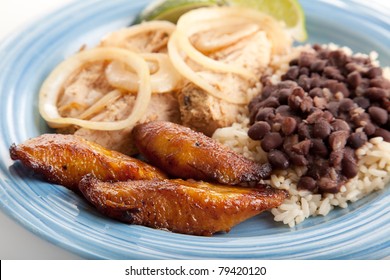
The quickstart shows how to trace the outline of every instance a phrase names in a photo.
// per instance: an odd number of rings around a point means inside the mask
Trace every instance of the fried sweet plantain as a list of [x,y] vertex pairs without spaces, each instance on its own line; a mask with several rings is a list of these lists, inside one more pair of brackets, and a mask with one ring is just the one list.
[[213,139],[183,126],[168,122],[160,121],[155,121],[138,125],[133,130],[133,136],[137,147],[142,154],[155,166],[163,170],[170,175],[181,178],[217,182],[224,184],[234,185],[249,182],[257,182],[261,179],[269,177],[272,169],[268,163],[262,165],[249,160],[243,156],[225,147]]
[[145,179],[148,180],[166,178],[165,174],[157,169],[141,161],[122,154],[118,152],[108,150],[97,144],[87,141],[80,137],[72,135],[52,134],[45,134],[29,140],[22,144],[18,145],[13,144],[10,148],[10,155],[13,160],[19,160],[25,165],[44,177],[47,181],[62,185],[73,190],[77,190],[79,182],[84,175],[91,173],[98,178],[105,181],[106,180],[121,181],[130,179],[137,180]]
[[268,209],[279,206],[287,196],[287,192],[264,185],[259,185],[255,188],[247,188],[212,184],[190,180],[186,181],[180,179],[172,180],[160,180],[150,181],[144,180],[121,182],[103,182],[88,174],[80,182],[79,189],[87,199],[103,214],[126,223],[141,225],[159,229],[165,229],[175,232],[189,234],[209,236],[217,232],[228,232],[235,225]]

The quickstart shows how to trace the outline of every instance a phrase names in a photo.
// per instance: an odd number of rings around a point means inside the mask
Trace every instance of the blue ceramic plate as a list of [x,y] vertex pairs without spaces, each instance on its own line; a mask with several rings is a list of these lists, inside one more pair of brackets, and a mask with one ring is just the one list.
[[[325,217],[310,218],[294,229],[274,223],[270,214],[264,214],[247,221],[234,228],[229,234],[220,234],[210,238],[184,235],[138,226],[126,225],[103,217],[78,196],[63,187],[42,182],[19,164],[15,164],[9,157],[8,148],[13,143],[20,143],[31,137],[38,136],[48,130],[37,109],[39,87],[50,71],[62,60],[78,50],[83,43],[93,47],[102,36],[111,31],[129,25],[147,1],[118,0],[114,1],[98,0],[87,0],[74,3],[30,26],[0,46],[0,158],[0,206],[3,211],[31,231],[55,244],[87,258],[100,259],[177,259],[217,258],[294,259],[378,259],[390,256],[390,188],[370,195],[364,199],[352,204],[346,209],[337,209]],[[307,25],[311,42],[332,43],[350,46],[353,50],[367,53],[372,50],[379,52],[382,65],[390,65],[390,13],[385,9],[375,10],[356,1],[308,1],[301,1],[307,16]]]

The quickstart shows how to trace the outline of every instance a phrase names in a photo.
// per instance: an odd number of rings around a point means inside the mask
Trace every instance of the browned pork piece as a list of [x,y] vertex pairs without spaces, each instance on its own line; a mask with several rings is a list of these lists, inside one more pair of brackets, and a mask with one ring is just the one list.
[[[231,103],[215,97],[192,82],[188,82],[178,94],[182,124],[205,134],[210,137],[217,128],[229,126],[233,123],[237,121],[237,116],[245,110],[245,106]],[[271,48],[269,43],[263,31],[259,31],[247,37],[228,47],[206,55],[216,60],[227,64],[245,68],[259,77],[269,63]],[[198,69],[197,74],[224,93],[228,96],[237,97],[248,96],[248,102],[250,97],[248,90],[255,87],[255,83],[237,75],[229,73],[219,73],[204,69]],[[207,34],[202,34],[198,36],[207,36]],[[191,39],[196,42],[196,37]]]
[[210,236],[214,233],[223,231],[227,232],[235,225],[268,209],[279,206],[287,196],[286,192],[263,185],[259,185],[255,188],[244,188],[221,185],[215,185],[203,182],[176,180],[137,181],[117,182],[103,182],[88,175],[81,180],[79,187],[84,196],[103,214],[126,223],[141,225],[159,229],[165,229],[175,232],[189,234]]
[[211,181],[233,185],[248,182],[256,182],[269,176],[272,169],[269,164],[262,165],[249,160],[233,151],[223,146],[214,140],[200,133],[180,125],[168,122],[156,121],[137,125],[133,130],[133,134],[134,140],[140,152],[155,166],[160,168],[169,174],[176,177],[207,181]]
[[10,148],[10,155],[13,160],[19,160],[25,165],[44,177],[47,181],[62,185],[73,190],[78,190],[78,183],[84,175],[91,173],[98,178],[102,180],[109,180],[118,181],[131,179],[134,180],[143,180],[163,179],[167,177],[159,170],[143,162],[117,152],[108,150],[97,144],[84,140],[83,138],[72,135],[50,134],[45,134],[29,140],[22,144],[17,145],[13,144]]

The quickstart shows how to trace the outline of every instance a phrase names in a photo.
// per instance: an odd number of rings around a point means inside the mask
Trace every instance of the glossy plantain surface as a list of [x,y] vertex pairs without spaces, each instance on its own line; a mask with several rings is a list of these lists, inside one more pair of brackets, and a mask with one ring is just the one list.
[[153,165],[159,168],[172,176],[181,178],[217,182],[224,184],[234,185],[249,182],[257,182],[261,179],[268,178],[271,172],[271,167],[268,163],[263,165],[249,160],[237,153],[225,147],[213,139],[183,126],[169,122],[159,121],[150,122],[138,125],[134,128],[132,134],[136,145],[139,150],[149,161]]
[[72,135],[52,134],[44,134],[18,145],[13,144],[10,148],[10,155],[13,160],[19,160],[25,165],[44,177],[47,181],[62,185],[73,190],[77,190],[79,182],[84,175],[91,173],[96,177],[102,180],[122,181],[131,179],[136,180],[143,180],[163,179],[167,177],[159,170],[141,161],[111,150],[106,149],[99,145],[85,140],[80,137]]
[[79,189],[87,199],[103,214],[126,223],[141,225],[159,229],[166,229],[174,232],[188,234],[209,236],[217,232],[227,232],[234,226],[243,221],[268,209],[279,206],[287,196],[287,192],[262,185],[251,188],[238,187],[212,184],[190,180],[186,181],[180,179],[172,180],[156,180],[152,181],[144,180],[121,182],[103,182],[88,174],[80,182]]

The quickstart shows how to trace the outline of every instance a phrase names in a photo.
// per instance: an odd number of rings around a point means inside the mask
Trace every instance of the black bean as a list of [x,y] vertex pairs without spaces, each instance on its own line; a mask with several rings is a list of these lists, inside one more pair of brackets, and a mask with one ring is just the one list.
[[298,124],[298,135],[299,135],[301,139],[310,139],[311,137],[311,127],[307,124],[303,122]]
[[294,80],[298,78],[299,74],[299,67],[297,66],[291,66],[286,73],[281,76],[281,78],[283,81],[286,80]]
[[348,73],[347,79],[348,83],[352,89],[356,89],[361,83],[362,82],[362,78],[359,72],[358,71],[354,71],[349,74]]
[[288,158],[286,154],[279,150],[271,150],[267,155],[268,160],[272,167],[278,169],[287,169],[289,166],[289,162]]
[[318,139],[317,138],[310,140],[312,141],[312,145],[310,151],[311,153],[319,156],[325,158],[328,156],[328,150],[325,144],[322,139]]
[[343,51],[339,50],[334,50],[336,51],[331,51],[329,54],[329,64],[337,67],[340,68],[346,63],[347,57],[345,53]]
[[341,170],[342,168],[342,160],[344,155],[344,151],[342,150],[335,150],[331,152],[329,158],[330,165],[337,169],[337,170]]
[[296,153],[293,151],[286,151],[286,153],[288,153],[289,158],[292,164],[296,165],[297,166],[307,166],[309,163],[307,159],[304,155],[299,155],[301,154]]
[[366,92],[369,87],[369,80],[365,78],[363,78],[360,85],[354,90],[355,95],[358,96],[365,96],[366,94]]
[[329,83],[328,86],[327,86],[330,91],[335,94],[339,92],[341,92],[342,93],[344,97],[349,97],[350,93],[350,92],[344,83],[338,82],[337,83],[331,82],[333,83]]
[[321,109],[325,109],[328,103],[327,99],[323,97],[321,97],[315,96],[313,99],[313,103],[315,107]]
[[326,65],[327,61],[325,60],[317,60],[315,61],[310,65],[310,69],[312,72],[321,73],[324,69]]
[[293,66],[298,65],[298,58],[294,58],[296,59],[292,59],[289,63],[289,66]]
[[351,115],[351,119],[354,124],[359,127],[364,127],[367,123],[371,121],[370,118],[369,114],[364,112],[365,113],[354,113],[354,111],[353,109],[350,113]]
[[316,180],[308,176],[304,176],[300,178],[297,185],[298,189],[305,189],[310,191],[314,191],[316,188]]
[[341,82],[345,80],[344,76],[340,73],[339,69],[333,66],[326,66],[324,69],[323,73],[326,77],[330,79],[334,79]]
[[279,147],[283,144],[283,139],[281,135],[279,133],[275,132],[269,132],[271,133],[266,134],[261,142],[261,146],[264,151],[267,152],[268,152],[273,149],[277,149]]
[[384,100],[382,104],[381,104],[384,109],[386,109],[387,112],[390,113],[390,99],[385,99],[387,100]]
[[288,102],[288,98],[290,95],[292,91],[292,90],[287,88],[283,88],[278,91],[278,98],[279,104],[287,104]]
[[322,117],[327,121],[330,123],[334,121],[335,118],[334,117],[329,111],[325,110],[323,113]]
[[311,78],[308,77],[308,75],[305,74],[301,75],[298,79],[298,84],[303,90],[308,92],[310,90],[311,86]]
[[311,76],[311,89],[318,87],[321,87],[323,84],[323,80],[322,82],[321,77],[314,76],[316,75],[316,73],[312,73]]
[[352,132],[348,139],[348,145],[353,148],[356,149],[360,148],[362,146],[366,143],[368,139],[367,140],[367,135],[363,132],[354,132],[353,134]]
[[323,49],[317,53],[317,56],[322,59],[328,59],[330,51],[326,49]]
[[365,74],[368,78],[372,79],[377,78],[377,77],[382,76],[382,69],[379,67],[373,67],[369,69],[368,70]]
[[330,178],[326,177],[321,177],[317,182],[317,186],[320,191],[326,193],[335,193],[339,192],[340,187],[336,181]]
[[371,122],[367,122],[364,127],[364,130],[363,131],[367,134],[365,135],[372,136],[374,134],[377,128],[377,126],[376,126],[372,123]]
[[309,124],[313,124],[318,121],[322,118],[323,118],[323,114],[324,112],[320,109],[315,108],[317,109],[315,110],[313,110],[312,113],[307,116],[306,121]]
[[313,99],[311,97],[307,96],[305,96],[301,103],[299,109],[300,107],[300,109],[303,113],[307,113],[311,111],[313,107]]
[[326,108],[333,114],[333,116],[337,117],[338,115],[338,114],[340,103],[336,101],[332,101],[328,103]]
[[258,104],[263,100],[262,96],[260,95],[255,96],[250,102],[249,101],[248,108],[250,111],[257,110],[260,108]]
[[367,109],[370,105],[370,100],[364,97],[360,96],[359,97],[355,97],[353,100],[358,106],[364,109]]
[[289,106],[287,105],[282,105],[277,108],[276,108],[275,112],[276,114],[280,114],[282,116],[292,116],[292,112]]
[[354,153],[354,150],[346,148],[344,152],[344,154],[342,162],[342,173],[345,177],[349,179],[354,177],[356,176],[358,172],[358,168],[356,160]]
[[260,78],[260,82],[261,82],[263,86],[267,86],[272,85],[271,76],[272,75],[264,74],[266,75],[262,75]]
[[314,123],[313,130],[313,137],[323,139],[327,137],[328,137],[331,132],[331,125],[326,120],[322,119],[321,119]]
[[253,125],[252,125],[248,131],[248,135],[251,139],[256,140],[261,140],[266,134],[270,132],[271,128],[269,124],[268,123],[263,121],[258,121],[260,122],[257,122]]
[[333,151],[340,150],[344,148],[346,144],[350,133],[348,131],[342,130],[338,130],[340,131],[336,131],[330,134],[328,141],[329,141],[329,144]]
[[260,95],[261,100],[263,100],[269,97],[273,94],[273,92],[277,90],[277,87],[274,85],[268,85],[263,88],[261,96]]
[[299,70],[299,75],[304,75],[309,76],[310,72],[309,68],[305,67],[301,67]]
[[317,87],[313,88],[309,91],[309,96],[313,98],[316,97],[323,97],[324,95],[323,90],[321,88]]
[[316,51],[318,52],[322,50],[322,46],[320,44],[316,43],[312,45],[312,48]]
[[297,128],[297,124],[296,120],[292,117],[285,117],[282,122],[282,126],[281,129],[285,136],[286,134],[286,136],[290,135],[295,132],[296,128]]
[[382,108],[375,106],[373,106],[368,109],[368,112],[370,116],[372,121],[373,121],[379,125],[383,125],[387,123],[388,119],[388,114],[386,110]]
[[354,101],[349,98],[343,98],[339,103],[339,112],[348,112],[354,108],[356,107]]
[[264,107],[268,107],[277,108],[280,104],[278,100],[275,96],[269,96],[269,97],[260,102],[261,106]]
[[306,155],[308,154],[312,144],[311,141],[312,140],[306,139],[308,140],[304,140],[292,146],[292,150],[298,154],[301,155]]
[[386,142],[390,142],[390,131],[380,128],[377,128],[374,133],[373,136],[378,137],[382,137]]
[[310,66],[313,62],[315,58],[316,57],[312,54],[310,53],[302,52],[298,59],[298,63],[299,67],[310,67]]
[[288,81],[283,81],[279,83],[278,83],[277,87],[278,89],[282,89],[286,88],[288,89],[292,89],[296,87],[297,87],[297,83],[295,81],[291,81],[287,80]]
[[273,108],[260,108],[257,113],[255,119],[257,121],[266,121],[272,119],[275,115],[275,109]]
[[333,131],[350,131],[350,127],[348,123],[346,121],[339,119],[335,119],[331,124]]
[[390,81],[382,77],[376,77],[378,78],[371,79],[369,82],[369,86],[371,87],[375,87],[385,89],[390,89]]
[[305,96],[305,94],[304,90],[300,87],[295,87],[297,88],[294,88],[288,99],[288,104],[292,110],[299,110],[301,104]]
[[316,157],[315,156],[312,160],[311,164],[312,165],[308,166],[308,170],[306,174],[306,176],[312,177],[313,179],[317,180],[322,177],[327,175],[328,171],[330,165],[328,160]]
[[365,94],[370,100],[379,101],[386,97],[387,95],[385,90],[381,88],[373,87],[369,87],[365,92]]

